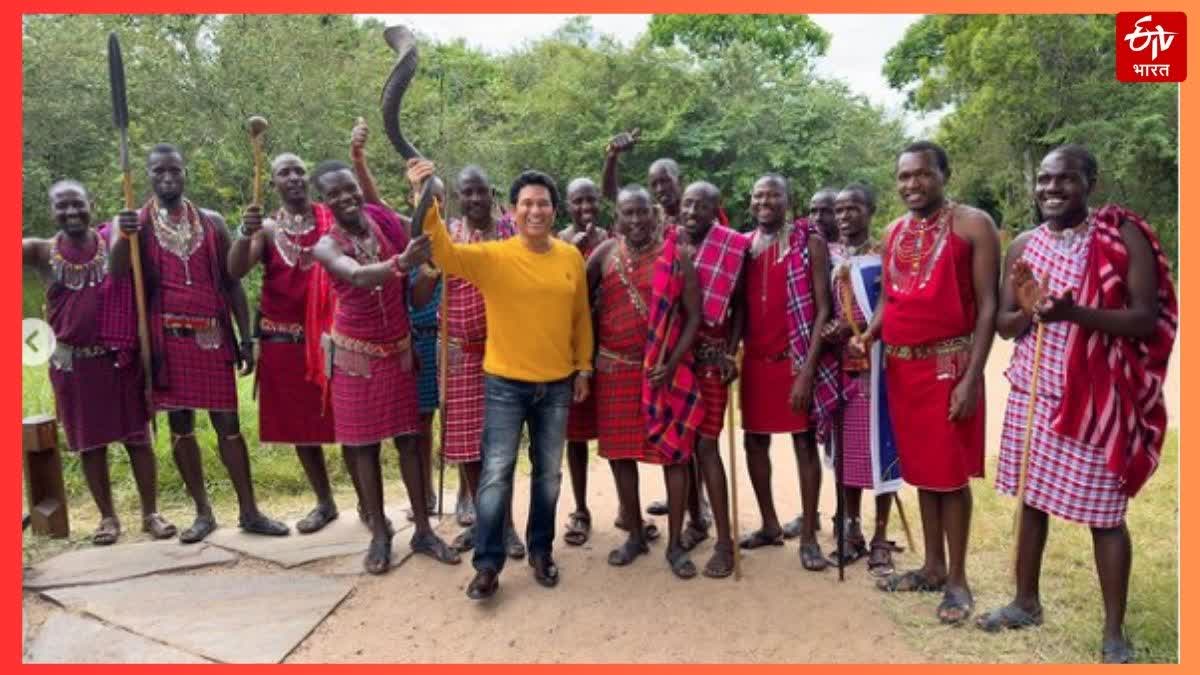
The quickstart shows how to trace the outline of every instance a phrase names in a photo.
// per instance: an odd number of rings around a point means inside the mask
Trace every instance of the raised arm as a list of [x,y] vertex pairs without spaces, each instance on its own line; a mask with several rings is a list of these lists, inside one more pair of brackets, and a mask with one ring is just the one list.
[[619,189],[619,158],[621,154],[634,146],[640,136],[640,129],[635,129],[629,132],[622,132],[613,137],[605,149],[605,162],[603,170],[602,188],[603,196],[610,201],[615,202]]
[[352,131],[351,140],[351,158],[355,174],[366,202],[381,205],[390,208],[379,194],[376,183],[367,164],[365,149],[369,134],[369,129],[364,119],[359,116]]
[[244,210],[242,216],[242,225],[239,231],[241,235],[232,242],[227,260],[227,271],[233,279],[239,280],[245,277],[253,267],[261,262],[266,241],[275,234],[262,224],[262,207],[251,205]]
[[[494,257],[491,252],[492,242],[473,244],[456,244],[452,242],[446,224],[441,218],[439,206],[436,202],[427,212],[421,228],[430,240],[433,264],[445,273],[460,277],[479,287],[484,286]],[[433,175],[434,164],[425,159],[413,159],[408,162],[407,177],[412,185],[421,185]]]

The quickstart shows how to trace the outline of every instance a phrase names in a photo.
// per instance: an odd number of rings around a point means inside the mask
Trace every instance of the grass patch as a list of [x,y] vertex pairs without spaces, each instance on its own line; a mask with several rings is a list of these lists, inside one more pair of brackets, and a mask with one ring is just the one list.
[[[1096,663],[1100,658],[1103,605],[1095,569],[1090,529],[1051,518],[1040,587],[1046,623],[1039,629],[986,634],[971,625],[943,627],[935,616],[938,594],[880,594],[888,613],[904,631],[910,643],[931,660],[943,662],[992,663]],[[1125,631],[1134,643],[1139,663],[1174,663],[1178,661],[1179,543],[1178,431],[1168,433],[1159,470],[1142,493],[1130,503],[1127,520],[1133,541],[1134,554]],[[1009,602],[1012,594],[1011,563],[1013,498],[999,496],[988,480],[975,482],[968,574],[976,600],[976,615]],[[921,558],[920,552],[906,555],[909,565],[916,565]],[[995,476],[997,457],[991,457],[988,476]],[[920,519],[913,514],[913,529],[920,530]],[[916,504],[911,496],[906,502]]]

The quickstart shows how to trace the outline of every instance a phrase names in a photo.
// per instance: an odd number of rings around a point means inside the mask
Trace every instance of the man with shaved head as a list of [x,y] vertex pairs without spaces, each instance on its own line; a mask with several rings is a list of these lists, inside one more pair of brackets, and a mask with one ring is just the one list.
[[710,183],[702,181],[690,184],[684,192],[681,202],[681,225],[678,231],[679,248],[694,260],[702,302],[701,322],[693,350],[695,372],[699,380],[704,410],[703,422],[699,428],[695,453],[704,483],[712,500],[717,539],[713,554],[702,572],[707,576],[717,578],[729,576],[733,571],[733,544],[730,528],[725,471],[718,448],[718,440],[724,424],[729,385],[737,376],[736,353],[744,319],[744,308],[740,301],[745,259],[750,246],[749,238],[718,223],[717,212],[720,202],[720,191]]
[[58,340],[50,360],[50,379],[57,411],[70,450],[79,453],[82,470],[102,520],[91,539],[95,545],[113,544],[120,535],[120,524],[114,510],[107,459],[107,444],[118,442],[125,444],[142,508],[142,529],[157,539],[173,537],[177,529],[156,512],[156,458],[150,443],[144,373],[136,353],[137,339],[130,280],[111,277],[107,270],[109,224],[91,228],[91,201],[85,188],[74,180],[62,180],[49,188],[50,215],[59,230],[50,239],[26,238],[22,242],[24,266],[35,270],[46,286],[47,318]]
[[783,532],[772,500],[770,446],[771,434],[791,434],[800,476],[800,490],[805,518],[800,536],[800,556],[803,567],[812,572],[828,567],[815,535],[821,476],[815,441],[828,438],[833,408],[837,401],[836,358],[821,351],[821,334],[830,315],[828,247],[823,236],[808,219],[788,220],[790,190],[786,178],[770,173],[755,182],[749,203],[757,228],[753,231],[745,284],[746,318],[741,403],[748,466],[763,524],[739,544],[746,549],[782,544]]
[[[248,450],[241,432],[234,372],[235,364],[245,376],[254,370],[247,300],[240,281],[228,273],[227,258],[231,245],[226,223],[219,213],[198,207],[183,196],[187,176],[182,152],[170,143],[152,147],[145,168],[154,194],[139,212],[121,211],[109,258],[110,272],[117,278],[131,277],[130,239],[138,237],[151,344],[154,407],[167,410],[174,458],[196,508],[196,520],[179,535],[184,544],[203,541],[217,526],[207,494],[199,446],[195,436],[195,409],[207,410],[216,433],[220,455],[236,492],[239,505],[239,527],[250,533],[279,536],[289,534],[289,527],[261,513],[254,495]],[[235,340],[234,323],[241,340]]]
[[[598,438],[595,403],[595,396],[578,403],[573,403],[568,413],[567,432],[567,456],[575,508],[569,516],[564,541],[571,545],[579,546],[587,542],[590,535],[592,522],[586,499],[587,483],[588,442]],[[577,247],[585,260],[605,241],[611,236],[609,230],[598,224],[600,191],[593,181],[586,177],[578,177],[568,183],[566,195],[567,211],[572,223],[558,233],[559,238]]]

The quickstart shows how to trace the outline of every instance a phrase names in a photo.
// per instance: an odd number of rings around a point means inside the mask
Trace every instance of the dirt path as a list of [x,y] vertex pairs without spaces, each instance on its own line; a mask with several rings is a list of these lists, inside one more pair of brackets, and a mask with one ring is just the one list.
[[[589,503],[596,528],[590,543],[579,549],[554,542],[563,580],[551,591],[536,585],[524,560],[505,567],[499,594],[487,604],[470,601],[463,593],[473,573],[468,560],[453,569],[419,556],[383,578],[362,578],[355,591],[287,660],[291,662],[477,662],[481,661],[668,662],[912,662],[922,658],[902,642],[899,630],[881,609],[862,563],[847,569],[846,581],[839,584],[835,568],[815,575],[800,568],[796,543],[749,552],[743,558],[744,579],[677,581],[664,563],[665,537],[652,545],[651,554],[622,569],[607,565],[606,556],[622,539],[611,525],[618,507],[607,463],[593,459],[589,473]],[[776,437],[773,444],[775,499],[781,518],[791,519],[800,509],[795,462],[787,437]],[[757,526],[757,511],[743,462],[738,464],[742,533]],[[829,517],[835,510],[831,475],[826,473],[821,512],[825,513],[821,546],[832,548]],[[663,494],[661,471],[648,467],[642,469],[642,498],[647,501]],[[519,476],[515,509],[519,524],[527,513],[528,476]],[[559,507],[560,527],[573,507],[566,471]],[[693,552],[693,561],[701,567],[711,553],[711,538]],[[665,517],[656,520],[665,529]]]

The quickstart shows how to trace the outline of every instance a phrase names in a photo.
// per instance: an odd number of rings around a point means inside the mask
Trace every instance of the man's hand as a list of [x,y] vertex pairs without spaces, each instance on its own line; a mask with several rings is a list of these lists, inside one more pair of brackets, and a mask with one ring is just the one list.
[[1063,295],[1046,294],[1036,309],[1036,318],[1043,323],[1049,323],[1072,320],[1072,314],[1076,306],[1072,290],[1068,289]]
[[1041,284],[1038,283],[1028,262],[1024,260],[1018,260],[1012,267],[1010,282],[1019,308],[1027,315],[1032,316],[1047,294],[1048,280],[1048,275],[1044,276]]
[[123,210],[118,213],[116,220],[118,226],[121,232],[127,236],[136,236],[140,229],[139,219],[137,212],[130,210]]
[[573,385],[573,403],[581,403],[587,399],[590,393],[590,384],[591,378],[590,373],[586,374],[582,373],[577,373]]
[[253,341],[246,340],[240,343],[237,358],[238,374],[243,377],[250,375],[254,370],[255,365],[253,355]]
[[242,232],[247,236],[252,236],[261,230],[263,222],[262,210],[262,206],[252,205],[245,208],[242,214]]
[[972,375],[967,375],[960,380],[951,393],[948,415],[948,420],[953,422],[969,418],[976,412],[979,388],[977,379]]
[[366,145],[369,135],[369,128],[364,118],[358,117],[352,130],[351,139],[351,154],[353,158],[361,158],[364,154]]
[[812,387],[814,375],[809,368],[805,367],[796,376],[793,382],[790,394],[790,399],[792,410],[796,412],[807,412],[811,406],[812,396]]
[[634,147],[640,137],[640,128],[636,128],[628,132],[621,132],[612,138],[606,148],[606,154],[620,154]]
[[399,257],[399,263],[407,270],[411,270],[429,261],[431,256],[431,244],[428,235],[423,234],[410,240],[405,250]]
[[840,319],[833,319],[826,323],[822,332],[821,337],[825,343],[833,345],[840,344],[846,341],[850,335],[851,331],[848,325]]
[[407,161],[406,175],[411,187],[414,192],[420,192],[426,180],[433,176],[435,171],[434,163],[429,160],[421,158],[412,158]]
[[739,374],[736,360],[731,356],[727,356],[720,362],[719,366],[722,384],[727,386],[737,379]]
[[677,363],[668,359],[668,362],[657,366],[650,371],[647,375],[651,387],[656,388],[665,383],[669,383],[672,379]]

